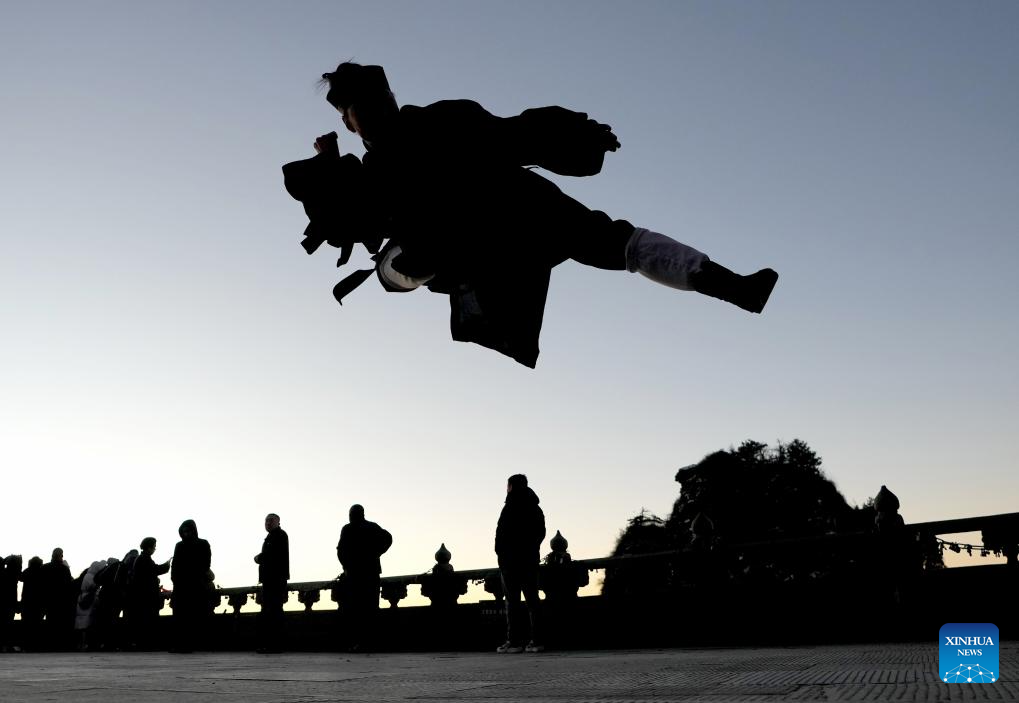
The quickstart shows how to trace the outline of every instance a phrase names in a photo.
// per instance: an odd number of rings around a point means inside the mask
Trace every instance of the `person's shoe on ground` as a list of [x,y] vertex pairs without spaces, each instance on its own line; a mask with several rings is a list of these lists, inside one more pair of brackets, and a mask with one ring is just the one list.
[[530,653],[539,653],[545,651],[544,645],[536,643],[532,641],[527,644],[525,648],[525,652]]
[[519,653],[524,651],[524,647],[520,645],[507,641],[496,649],[496,652],[501,654],[506,653]]

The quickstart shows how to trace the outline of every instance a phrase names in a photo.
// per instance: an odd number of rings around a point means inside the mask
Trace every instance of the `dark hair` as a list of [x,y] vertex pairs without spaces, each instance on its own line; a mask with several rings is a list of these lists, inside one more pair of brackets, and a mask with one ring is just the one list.
[[525,474],[516,474],[509,477],[508,484],[515,488],[524,488],[528,486],[528,480]]
[[153,537],[146,537],[141,541],[140,545],[140,549],[144,551],[149,548],[155,548],[157,540]]

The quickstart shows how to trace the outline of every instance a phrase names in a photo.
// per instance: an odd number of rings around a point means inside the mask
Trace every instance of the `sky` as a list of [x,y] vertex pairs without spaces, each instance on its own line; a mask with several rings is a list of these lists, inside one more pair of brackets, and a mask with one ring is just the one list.
[[[330,579],[340,571],[333,549],[354,502],[395,535],[383,573],[421,574],[444,542],[457,569],[494,567],[493,534],[509,474],[524,472],[542,501],[550,536],[561,530],[575,559],[607,555],[625,521],[643,508],[666,517],[679,493],[675,470],[740,442],[805,440],[823,459],[825,471],[851,503],[862,504],[885,484],[899,496],[906,522],[1018,511],[1019,493],[1014,444],[1019,426],[1017,223],[1019,219],[1019,5],[1011,2],[694,2],[2,3],[0,9],[0,452],[5,510],[0,552],[44,556],[58,544],[76,573],[95,559],[122,555],[149,534],[159,540],[156,559],[170,556],[180,522],[192,517],[211,546],[218,584],[254,584],[265,513],[277,512],[290,536],[293,581]],[[308,257],[299,246],[306,216],[283,189],[280,165],[310,156],[315,136],[340,129],[341,150],[364,153],[316,87],[318,76],[350,58],[384,66],[401,104],[470,97],[503,117],[537,106],[560,104],[612,125],[622,144],[596,178],[550,178],[583,203],[686,242],[740,273],[771,265],[782,275],[765,313],[758,317],[716,300],[655,285],[634,273],[598,271],[569,261],[553,271],[537,369],[530,370],[489,350],[449,340],[447,298],[424,291],[395,296],[370,283],[337,306],[335,249]]]

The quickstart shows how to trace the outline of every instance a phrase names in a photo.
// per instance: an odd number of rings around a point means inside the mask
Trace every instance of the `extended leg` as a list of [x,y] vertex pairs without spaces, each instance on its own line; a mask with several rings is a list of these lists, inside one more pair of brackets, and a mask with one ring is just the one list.
[[609,270],[627,270],[641,274],[660,284],[682,290],[690,290],[726,301],[750,312],[759,313],[764,309],[779,276],[773,269],[764,269],[747,276],[741,276],[714,262],[705,254],[668,236],[642,228],[636,228],[626,220],[613,220],[606,213],[588,208],[579,202],[560,193],[546,211],[546,225],[553,236],[542,246],[552,265],[569,258],[586,265]]
[[778,279],[778,275],[773,269],[763,269],[751,275],[742,276],[712,261],[704,253],[662,234],[641,228],[636,228],[626,246],[626,270],[639,273],[660,284],[682,290],[691,290],[726,301],[750,312],[759,313],[763,310]]

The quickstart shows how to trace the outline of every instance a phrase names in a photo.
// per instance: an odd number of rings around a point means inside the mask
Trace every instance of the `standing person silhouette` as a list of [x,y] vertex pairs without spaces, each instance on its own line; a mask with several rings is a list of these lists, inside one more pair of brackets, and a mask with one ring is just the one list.
[[164,600],[159,577],[169,572],[171,565],[169,560],[157,565],[152,558],[157,548],[157,540],[153,537],[146,537],[140,543],[140,553],[133,563],[128,589],[127,623],[129,630],[129,639],[132,647],[144,651],[151,649],[157,640],[157,631],[159,624],[159,614],[164,604]]
[[21,649],[14,641],[13,634],[13,623],[15,614],[18,610],[18,584],[21,579],[23,562],[22,556],[12,554],[0,560],[0,651],[7,652],[15,651],[20,653]]
[[171,651],[177,653],[191,653],[201,640],[210,612],[210,595],[211,547],[207,541],[199,538],[195,520],[184,520],[179,529],[180,541],[176,544],[170,571],[173,587],[172,600],[174,631],[174,642]]
[[41,648],[42,640],[42,625],[45,607],[45,600],[43,578],[43,560],[37,556],[33,556],[28,560],[28,565],[19,577],[22,582],[21,612],[22,628],[24,633],[23,640],[28,651],[37,651]]
[[366,651],[374,644],[374,628],[380,600],[381,557],[392,545],[392,535],[377,524],[366,520],[363,506],[356,504],[349,509],[349,523],[342,528],[337,548],[337,556],[343,568],[341,604],[350,604],[344,608],[351,631],[350,651]]
[[287,533],[280,527],[280,517],[272,512],[265,517],[264,526],[267,533],[264,539],[261,552],[253,559],[258,565],[259,581],[262,585],[258,635],[259,643],[257,651],[261,653],[279,653],[283,652],[284,622],[283,607],[288,598],[287,583],[289,579],[289,541]]
[[[339,111],[344,126],[363,140],[366,150],[361,170],[354,167],[351,155],[343,156],[346,184],[358,173],[369,196],[346,197],[344,212],[312,227],[363,229],[344,235],[348,242],[390,237],[390,245],[380,253],[376,270],[384,288],[391,291],[410,291],[424,283],[454,296],[466,286],[473,297],[459,303],[460,311],[480,309],[485,324],[475,319],[458,320],[454,303],[453,338],[494,348],[533,368],[551,268],[568,259],[601,269],[637,272],[662,285],[715,297],[754,313],[761,313],[779,276],[772,268],[742,277],[697,250],[670,237],[590,209],[564,193],[554,184],[526,166],[538,166],[562,175],[589,176],[600,172],[605,154],[621,147],[610,127],[560,107],[529,109],[515,117],[499,118],[469,100],[446,100],[426,106],[398,105],[382,67],[345,62],[321,78],[328,87],[326,100]],[[340,156],[335,132],[317,139],[315,149],[328,158]],[[337,202],[353,192],[346,188],[335,195]],[[319,240],[335,241],[328,232]],[[303,198],[287,183],[292,195]]]
[[[507,641],[495,650],[500,653],[537,652],[544,651],[540,629],[538,582],[540,558],[540,546],[546,534],[544,514],[539,505],[539,498],[529,486],[526,475],[516,474],[508,478],[505,503],[497,524],[495,546],[506,601]],[[524,597],[529,618],[529,636],[520,605],[521,593]]]
[[58,547],[52,551],[51,560],[43,566],[40,578],[42,587],[44,605],[46,646],[49,649],[64,650],[71,646],[71,636],[73,632],[78,592],[68,564],[64,559],[64,550]]

